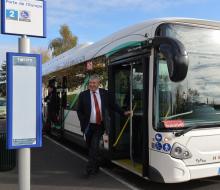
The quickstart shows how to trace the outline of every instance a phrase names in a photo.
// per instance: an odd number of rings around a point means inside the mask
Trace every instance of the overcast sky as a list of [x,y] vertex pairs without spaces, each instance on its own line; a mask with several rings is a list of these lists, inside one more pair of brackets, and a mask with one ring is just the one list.
[[[189,17],[213,20],[220,20],[220,16],[219,12],[220,8],[220,1],[216,0],[107,0],[47,0],[47,39],[41,39],[31,38],[31,48],[47,48],[49,41],[54,38],[59,36],[59,29],[62,24],[68,24],[71,30],[79,39],[79,43],[94,42],[99,40],[118,30],[130,25],[153,18],[166,17]],[[0,35],[0,61],[5,59],[5,51],[17,51],[17,36]]]

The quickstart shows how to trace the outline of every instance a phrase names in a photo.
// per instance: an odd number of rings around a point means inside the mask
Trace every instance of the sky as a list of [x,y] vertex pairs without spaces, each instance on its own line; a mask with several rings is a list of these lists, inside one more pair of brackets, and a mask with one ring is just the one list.
[[[47,49],[49,42],[53,39],[59,36],[59,30],[61,25],[66,24],[70,27],[72,33],[78,37],[78,43],[80,44],[88,42],[95,42],[123,28],[152,18],[171,17],[187,17],[220,21],[220,16],[219,12],[220,8],[220,0],[47,0],[47,38],[35,38],[31,37],[31,49]],[[5,52],[10,51],[17,52],[18,40],[19,36],[11,36],[0,34],[0,64],[5,58]]]

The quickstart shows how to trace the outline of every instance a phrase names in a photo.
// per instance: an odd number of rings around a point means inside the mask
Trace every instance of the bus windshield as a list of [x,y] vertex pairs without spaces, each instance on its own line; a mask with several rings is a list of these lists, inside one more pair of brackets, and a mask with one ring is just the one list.
[[176,24],[167,24],[163,29],[163,33],[166,36],[178,39],[184,44],[189,57],[189,67],[187,77],[182,81],[177,83],[170,81],[166,61],[160,53],[157,54],[157,72],[155,93],[156,97],[155,106],[155,119],[157,128],[167,128],[171,129],[193,127],[191,126],[211,127],[219,125],[220,127],[220,31],[215,29],[205,28]]

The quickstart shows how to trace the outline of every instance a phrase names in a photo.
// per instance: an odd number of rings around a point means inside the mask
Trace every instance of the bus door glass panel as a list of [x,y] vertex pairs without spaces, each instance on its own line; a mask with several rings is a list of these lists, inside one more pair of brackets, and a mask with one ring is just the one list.
[[[124,110],[128,110],[132,109],[134,110],[133,114],[132,123],[132,140],[130,137],[130,124],[128,123],[116,147],[116,149],[121,151],[125,157],[129,157],[130,149],[130,139],[132,142],[132,153],[134,157],[135,161],[139,161],[142,157],[142,128],[143,106],[143,73],[142,64],[138,61],[134,61],[124,64],[123,64],[116,68],[114,72],[115,74],[114,82],[115,90],[115,95],[116,101]],[[119,134],[127,119],[127,117],[122,117],[116,113],[115,118],[116,140]],[[130,97],[132,97],[132,102],[130,98]]]
[[[115,66],[114,71],[114,86],[115,100],[119,105],[119,106],[125,110],[129,109],[129,102],[130,74],[130,69],[131,69],[129,64],[123,64],[125,65]],[[120,150],[121,153],[123,153],[122,156],[127,157],[129,156],[129,127],[126,127],[116,147],[115,146],[116,150]],[[114,114],[115,134],[115,140],[117,139],[120,132],[126,120],[126,118],[121,116],[117,113]]]
[[134,161],[141,161],[142,155],[143,132],[143,123],[142,125],[143,117],[143,72],[142,65],[141,63],[136,61],[132,63],[132,107],[133,111],[132,126],[132,135],[133,153]]

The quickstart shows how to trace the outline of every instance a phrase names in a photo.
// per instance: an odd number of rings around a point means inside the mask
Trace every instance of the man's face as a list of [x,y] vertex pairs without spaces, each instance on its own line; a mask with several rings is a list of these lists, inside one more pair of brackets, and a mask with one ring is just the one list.
[[89,83],[89,89],[93,92],[94,92],[98,89],[99,85],[99,80],[97,79],[92,79],[94,80],[90,80]]

